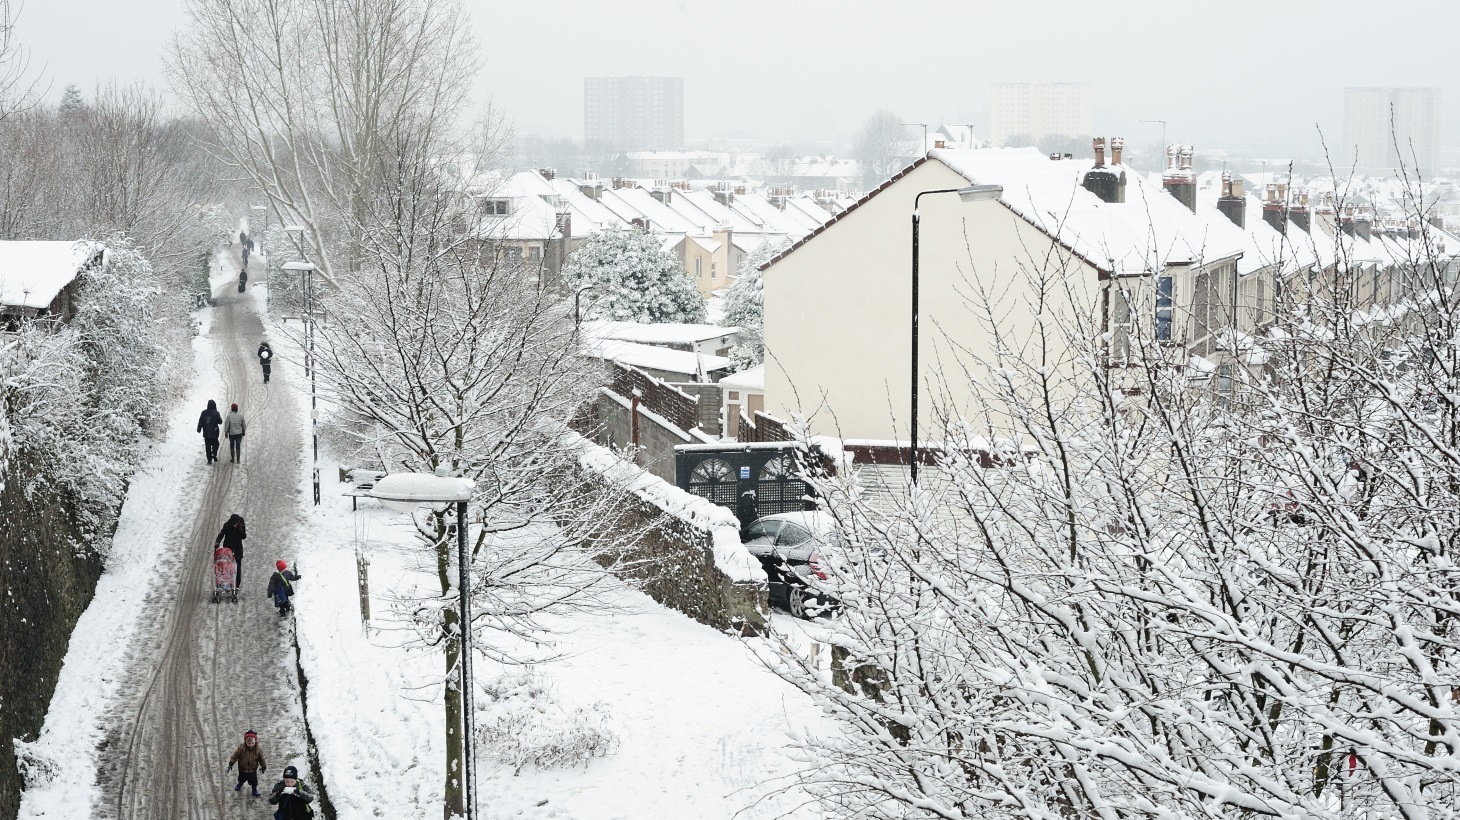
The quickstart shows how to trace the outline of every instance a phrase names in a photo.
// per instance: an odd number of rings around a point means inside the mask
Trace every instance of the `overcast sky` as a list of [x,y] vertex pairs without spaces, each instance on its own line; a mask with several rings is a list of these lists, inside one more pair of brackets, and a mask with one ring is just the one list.
[[[507,109],[523,132],[582,138],[582,78],[624,74],[684,76],[687,140],[735,136],[791,141],[846,138],[874,109],[889,108],[908,120],[986,123],[990,82],[1088,82],[1094,85],[1096,131],[1155,143],[1162,127],[1137,121],[1164,118],[1169,139],[1211,146],[1251,146],[1271,137],[1274,155],[1316,146],[1315,123],[1338,140],[1345,85],[1442,87],[1442,146],[1460,144],[1460,75],[1454,44],[1460,36],[1460,2],[1449,0],[1223,0],[1080,2],[1069,0],[633,0],[467,0],[486,59],[479,91]],[[178,0],[26,0],[16,31],[52,84],[52,100],[72,81],[86,90],[105,79],[164,83],[160,56],[172,31],[186,23]]]

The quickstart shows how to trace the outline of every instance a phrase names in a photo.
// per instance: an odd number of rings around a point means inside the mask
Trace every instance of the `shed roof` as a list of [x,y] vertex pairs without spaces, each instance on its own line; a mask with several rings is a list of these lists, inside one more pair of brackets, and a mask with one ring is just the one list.
[[39,310],[48,307],[60,293],[104,247],[99,243],[87,241],[0,241],[0,306],[17,307]]

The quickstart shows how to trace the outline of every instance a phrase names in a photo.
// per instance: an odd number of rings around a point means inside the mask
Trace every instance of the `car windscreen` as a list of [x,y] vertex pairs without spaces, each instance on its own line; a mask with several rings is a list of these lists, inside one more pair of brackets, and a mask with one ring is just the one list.
[[751,524],[747,531],[747,540],[765,539],[770,540],[776,535],[783,522],[775,520],[760,520]]
[[788,546],[795,546],[806,542],[812,539],[812,533],[794,524],[787,523],[780,530],[776,541],[777,545]]

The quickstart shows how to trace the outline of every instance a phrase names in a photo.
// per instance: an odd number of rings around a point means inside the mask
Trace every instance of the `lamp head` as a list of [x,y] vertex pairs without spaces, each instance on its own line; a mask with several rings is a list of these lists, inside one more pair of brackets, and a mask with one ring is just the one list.
[[1004,190],[1002,186],[994,184],[974,184],[957,190],[962,202],[990,201],[1000,199]]

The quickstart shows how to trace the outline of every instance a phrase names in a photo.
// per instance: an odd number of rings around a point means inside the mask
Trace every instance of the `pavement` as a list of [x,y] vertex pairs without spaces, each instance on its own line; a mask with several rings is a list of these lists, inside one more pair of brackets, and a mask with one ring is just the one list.
[[[166,563],[141,604],[149,615],[127,669],[121,694],[101,756],[99,817],[133,820],[208,820],[267,816],[266,798],[251,799],[248,786],[234,793],[235,773],[224,769],[246,730],[255,729],[269,765],[258,781],[265,796],[286,764],[296,765],[310,781],[291,617],[280,618],[264,592],[275,563],[291,540],[305,500],[298,494],[304,432],[299,429],[294,368],[275,367],[271,382],[265,386],[255,351],[264,331],[252,288],[263,279],[251,279],[249,293],[237,293],[238,245],[221,254],[213,279],[215,304],[207,333],[217,354],[214,364],[226,394],[214,397],[225,416],[230,403],[238,403],[248,423],[241,465],[230,464],[225,438],[216,464],[207,465],[199,435],[194,462],[176,465],[202,487],[201,504],[192,520],[175,521],[159,532],[158,554],[180,556]],[[244,545],[243,579],[239,603],[211,603],[213,541],[225,520],[234,512],[244,515],[249,536]]]

